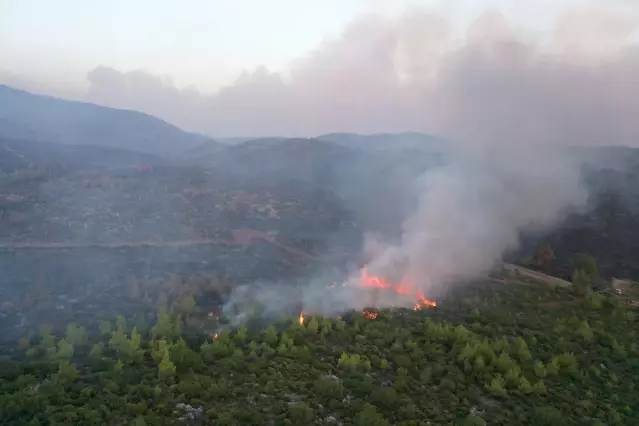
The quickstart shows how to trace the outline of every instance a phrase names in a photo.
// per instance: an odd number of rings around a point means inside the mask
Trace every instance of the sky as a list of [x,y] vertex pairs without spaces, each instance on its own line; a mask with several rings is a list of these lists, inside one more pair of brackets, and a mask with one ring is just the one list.
[[[445,133],[457,137],[512,138],[523,127],[540,139],[599,138],[615,129],[622,144],[633,140],[639,132],[627,119],[637,105],[622,88],[636,83],[639,3],[635,0],[324,0],[320,1],[262,0],[115,0],[91,3],[85,0],[0,0],[0,83],[36,92],[147,112],[186,129],[216,136],[309,135],[333,131],[371,132],[413,130]],[[600,128],[575,131],[577,121],[591,119],[596,114]],[[583,102],[596,102],[599,106],[585,109]],[[507,117],[511,126],[495,129]],[[556,116],[559,107],[563,113],[561,122]],[[539,114],[533,125],[530,114]]]
[[0,48],[3,54],[3,66],[14,72],[52,78],[80,84],[76,80],[95,66],[105,65],[124,71],[143,69],[171,77],[178,86],[194,85],[205,91],[213,91],[233,81],[241,71],[263,65],[273,71],[284,71],[297,59],[319,44],[324,38],[337,36],[344,27],[355,18],[369,12],[394,17],[410,6],[419,5],[445,12],[460,29],[489,6],[497,7],[508,16],[534,29],[543,31],[562,10],[562,5],[570,5],[579,1],[538,0],[534,2],[515,2],[508,0],[405,1],[401,0],[334,0],[312,1],[286,0],[186,0],[178,2],[171,0],[114,0],[106,2],[94,2],[83,0],[2,0],[0,18]]

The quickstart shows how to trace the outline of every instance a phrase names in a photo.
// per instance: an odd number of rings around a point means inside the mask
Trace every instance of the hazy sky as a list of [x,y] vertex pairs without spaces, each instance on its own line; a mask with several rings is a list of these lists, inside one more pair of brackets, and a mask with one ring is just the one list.
[[546,0],[524,1],[500,0],[323,0],[319,1],[281,0],[113,0],[101,2],[81,0],[0,0],[0,51],[3,59],[1,65],[6,71],[74,83],[89,70],[99,65],[106,65],[122,71],[145,69],[157,74],[171,76],[178,86],[195,85],[202,90],[210,91],[232,82],[243,69],[252,69],[262,64],[273,71],[285,71],[296,60],[318,45],[324,38],[338,36],[345,26],[356,17],[369,13],[396,16],[411,5],[420,5],[444,12],[458,29],[462,29],[488,7],[497,7],[508,18],[533,30],[546,31],[554,20],[567,6],[583,4],[583,0]]
[[459,137],[512,138],[526,131],[527,137],[555,140],[586,138],[596,142],[606,135],[627,144],[639,138],[638,105],[629,88],[639,84],[639,56],[637,52],[639,0],[225,0],[113,0],[101,2],[82,0],[0,0],[0,82],[32,91],[85,100],[109,106],[145,111],[187,129],[214,135],[304,135],[335,131],[370,132],[412,130],[440,132]]

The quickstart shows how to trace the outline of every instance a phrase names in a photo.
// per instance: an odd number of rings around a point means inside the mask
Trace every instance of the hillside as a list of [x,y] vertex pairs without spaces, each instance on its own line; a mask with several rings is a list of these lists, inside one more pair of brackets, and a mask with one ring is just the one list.
[[[362,251],[364,232],[375,231],[397,236],[413,195],[410,184],[426,170],[447,163],[446,152],[412,141],[396,145],[376,135],[370,145],[365,136],[351,146],[343,140],[265,138],[221,147],[205,143],[172,160],[116,148],[0,138],[0,386],[0,424],[174,424],[352,424],[357,426],[440,424],[635,424],[639,402],[631,384],[637,379],[636,314],[622,296],[604,297],[532,270],[508,266],[517,271],[433,291],[437,308],[351,311],[322,317],[312,307],[328,306],[335,311],[354,295],[340,286],[366,260]],[[591,207],[547,234],[525,238],[519,261],[550,241],[555,253],[552,262],[538,269],[570,280],[575,255],[586,250],[596,257],[601,279],[636,277],[635,236],[639,231],[632,181],[638,171],[627,152],[607,152],[606,162],[583,169],[592,192]],[[364,289],[356,298],[361,305],[386,297],[377,289]]]
[[[593,294],[576,303],[569,290],[544,286],[521,286],[482,282],[457,289],[431,309],[410,309],[349,311],[338,317],[294,314],[266,324],[256,321],[229,331],[223,318],[186,300],[147,316],[106,318],[97,326],[83,327],[74,322],[59,328],[42,327],[23,337],[19,348],[0,361],[0,422],[7,425],[39,424],[330,425],[378,426],[453,425],[469,426],[550,425],[636,425],[639,421],[639,395],[634,388],[639,376],[639,354],[636,341],[636,314],[617,300]],[[203,285],[220,288],[220,284],[208,281]]]
[[67,145],[23,139],[9,139],[0,137],[0,172],[9,173],[26,168],[57,166],[66,169],[87,169],[109,167],[124,167],[138,165],[155,165],[164,163],[167,161],[156,155],[136,152],[122,149],[85,145]]
[[0,84],[0,138],[35,140],[77,145],[94,145],[114,148],[118,148],[164,156],[171,156],[211,140],[207,137],[183,131],[174,126],[154,117],[139,112],[109,108],[87,103],[66,100],[33,94],[6,86]]

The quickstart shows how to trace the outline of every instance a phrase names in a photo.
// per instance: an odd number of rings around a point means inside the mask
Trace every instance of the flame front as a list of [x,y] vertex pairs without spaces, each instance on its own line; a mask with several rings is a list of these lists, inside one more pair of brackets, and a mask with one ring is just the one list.
[[300,326],[303,326],[304,322],[304,312],[302,311],[299,316],[298,321]]
[[378,313],[370,310],[364,310],[362,313],[362,315],[365,319],[372,320],[376,319],[378,315]]
[[417,293],[418,300],[414,307],[414,310],[418,310],[422,308],[435,307],[438,305],[435,301],[425,298],[423,293],[421,289],[419,289]]
[[433,307],[437,306],[436,302],[425,297],[421,289],[414,290],[407,273],[403,278],[400,283],[393,283],[387,279],[381,276],[369,274],[365,266],[361,271],[361,276],[359,285],[363,287],[375,288],[389,290],[402,295],[414,295],[417,300],[414,309],[417,310],[424,308]]

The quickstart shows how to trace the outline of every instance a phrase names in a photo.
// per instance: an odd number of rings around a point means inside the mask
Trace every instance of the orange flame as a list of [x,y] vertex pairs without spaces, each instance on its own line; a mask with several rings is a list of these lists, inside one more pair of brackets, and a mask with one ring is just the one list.
[[304,312],[302,311],[299,316],[298,321],[300,326],[303,326],[304,322]]
[[219,339],[219,335],[220,334],[216,333],[213,335],[213,340],[217,340]]
[[437,306],[437,303],[424,297],[423,293],[421,289],[419,289],[417,293],[418,301],[414,307],[414,310],[418,310],[422,308],[435,307]]
[[421,289],[414,290],[407,273],[403,278],[400,283],[396,284],[381,276],[369,274],[365,266],[361,271],[360,286],[374,288],[391,290],[399,294],[406,295],[414,295],[418,299],[413,309],[418,310],[424,308],[437,306],[436,302],[425,298]]
[[373,311],[367,310],[366,310],[362,312],[362,315],[365,319],[372,320],[376,319],[378,315],[378,313]]

